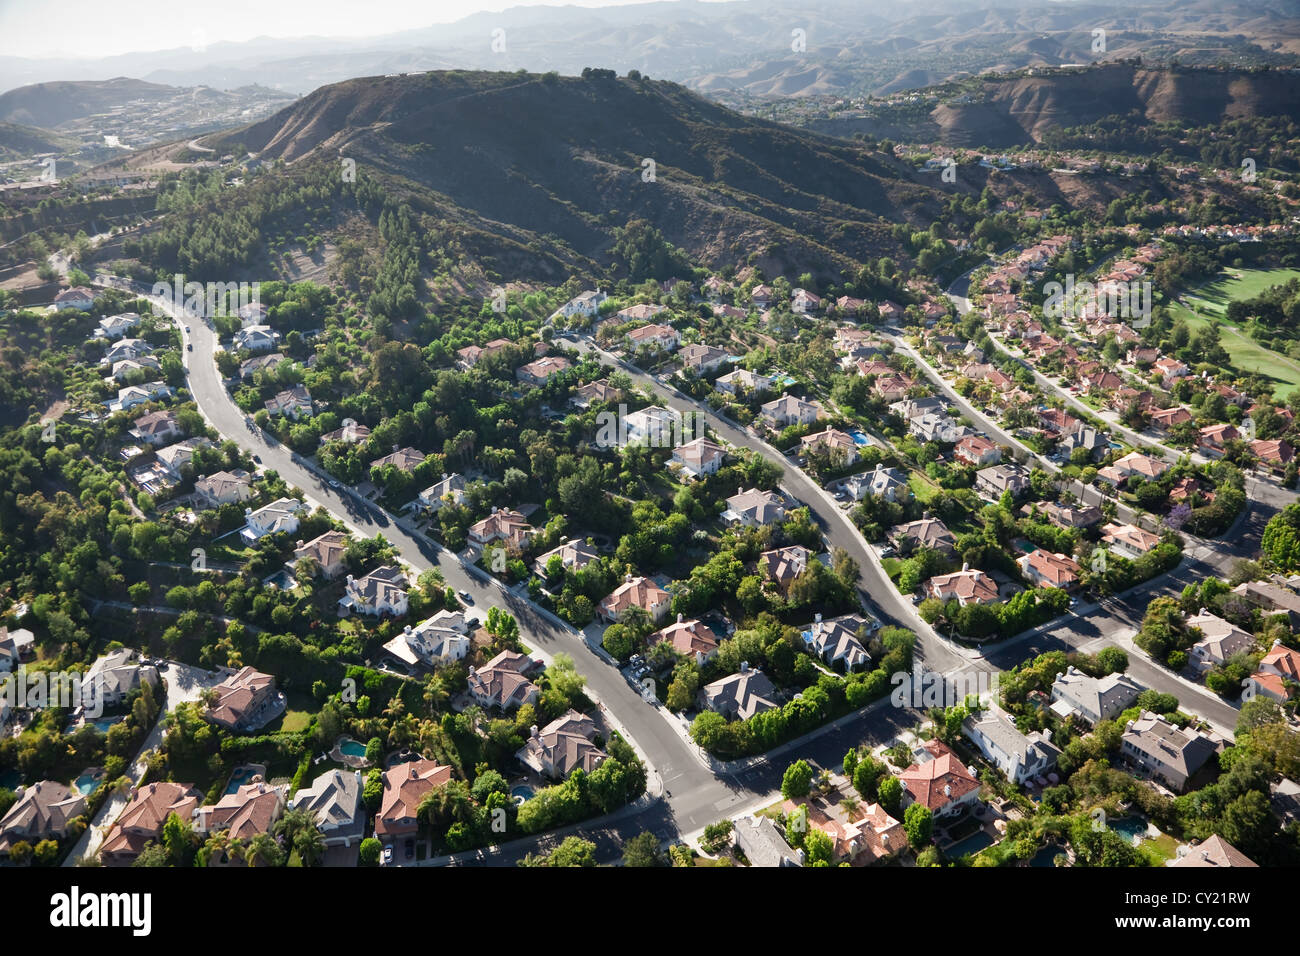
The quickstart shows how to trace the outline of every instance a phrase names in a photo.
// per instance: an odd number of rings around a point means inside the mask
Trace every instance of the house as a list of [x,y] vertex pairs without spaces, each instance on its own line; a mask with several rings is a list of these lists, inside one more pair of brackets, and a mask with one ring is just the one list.
[[259,730],[282,712],[286,703],[284,694],[278,691],[274,677],[256,670],[250,666],[245,666],[237,671],[233,671],[220,683],[215,686],[216,700],[209,706],[204,715],[210,721],[228,730],[243,733]]
[[395,445],[392,452],[370,462],[371,471],[389,466],[394,467],[403,472],[412,473],[427,457],[421,452],[411,447],[399,448]]
[[123,359],[114,363],[109,379],[119,383],[124,381],[135,372],[140,372],[146,377],[161,373],[161,366],[158,359],[150,355],[145,355],[138,358]]
[[782,428],[792,425],[812,424],[822,417],[822,407],[814,402],[807,402],[787,394],[777,399],[762,405],[760,409],[760,416],[770,425],[775,428]]
[[650,324],[641,326],[626,333],[625,338],[626,347],[633,352],[643,349],[666,351],[670,352],[677,348],[680,343],[680,335],[672,326],[661,324]]
[[431,666],[464,659],[471,651],[470,622],[460,611],[441,610],[415,626],[406,625],[402,632],[383,645],[384,649],[396,658],[413,667],[423,664]]
[[1153,364],[1153,369],[1161,376],[1163,383],[1166,387],[1170,386],[1177,378],[1184,377],[1190,374],[1190,369],[1186,364],[1172,357],[1165,356],[1156,360]]
[[806,568],[811,552],[803,546],[793,545],[767,551],[761,553],[758,562],[758,568],[766,578],[776,583],[781,592],[785,593],[791,584]]
[[1095,506],[1080,507],[1062,504],[1055,502],[1048,502],[1037,505],[1038,511],[1052,523],[1063,528],[1082,528],[1089,527],[1098,523],[1102,520],[1103,514],[1099,508]]
[[565,571],[581,570],[600,556],[597,549],[582,539],[570,539],[557,547],[537,557],[533,564],[535,572],[542,578],[549,578],[548,568],[552,559],[558,556]]
[[774,297],[773,289],[763,284],[755,286],[750,293],[751,301],[756,308],[760,310],[767,309],[771,303]]
[[314,407],[312,399],[307,389],[301,385],[296,385],[288,389],[279,392],[271,399],[264,402],[265,409],[272,415],[287,417],[295,421],[305,418],[310,418],[314,412]]
[[17,799],[0,820],[0,857],[7,857],[15,843],[24,842],[33,847],[44,840],[60,840],[67,835],[72,821],[86,813],[86,803],[84,797],[61,783],[45,780],[26,787],[17,787],[16,792]]
[[634,321],[646,322],[668,310],[666,306],[650,303],[641,303],[623,309],[617,312],[614,317],[619,323],[624,323]]
[[1191,412],[1180,404],[1169,408],[1156,410],[1150,413],[1151,426],[1159,432],[1167,435],[1175,426],[1194,420]]
[[294,553],[294,562],[311,561],[327,579],[333,579],[344,571],[346,553],[349,543],[349,535],[332,529],[309,542],[298,541]]
[[586,409],[598,402],[613,404],[617,403],[622,397],[622,392],[609,384],[608,379],[600,379],[577,388],[574,394],[570,399],[570,403],[581,409]]
[[245,526],[241,532],[241,537],[250,544],[267,535],[282,532],[292,534],[299,529],[299,516],[307,512],[307,505],[295,499],[281,498],[257,510],[245,509]]
[[502,542],[508,549],[523,550],[531,543],[534,530],[523,515],[510,509],[498,509],[494,507],[490,515],[470,526],[468,535],[469,545],[472,550],[481,555],[488,546],[496,542]]
[[1242,867],[1255,867],[1259,866],[1217,834],[1213,834],[1199,844],[1190,844],[1183,853],[1181,846],[1177,858],[1166,865],[1173,867],[1192,868],[1197,867],[1219,867],[1223,868]]
[[884,402],[895,402],[905,397],[908,391],[915,385],[914,381],[902,374],[879,375],[872,386],[874,393]]
[[1241,434],[1232,424],[1220,423],[1206,426],[1199,429],[1197,450],[1207,458],[1222,458],[1225,452],[1227,442],[1239,440]]
[[269,834],[284,810],[287,786],[270,786],[260,775],[253,777],[252,781],[237,788],[235,792],[224,794],[216,804],[198,807],[194,820],[194,830],[202,836],[224,831],[233,839],[249,840],[260,834]]
[[267,307],[259,302],[253,302],[243,305],[238,309],[237,314],[241,321],[241,327],[246,328],[266,323],[269,317],[269,311]]
[[475,701],[482,707],[496,707],[506,711],[528,704],[535,704],[540,696],[540,690],[527,676],[535,667],[535,663],[524,655],[507,650],[500,653],[480,669],[470,667],[468,678],[468,690]]
[[804,858],[803,850],[793,850],[770,817],[759,815],[750,815],[738,819],[733,826],[733,833],[737,848],[742,852],[752,867],[802,867]]
[[1083,426],[1079,420],[1060,409],[1054,408],[1046,408],[1039,411],[1038,416],[1039,424],[1044,430],[1059,436],[1064,436],[1070,434]]
[[704,686],[701,692],[703,706],[730,719],[745,720],[752,716],[777,706],[777,692],[770,680],[758,669],[751,667],[743,661],[738,672]]
[[618,621],[629,607],[639,607],[647,613],[652,621],[658,621],[667,613],[671,599],[671,595],[648,578],[628,575],[623,583],[600,602],[599,611],[602,617],[609,623]]
[[684,424],[682,414],[674,409],[655,405],[624,415],[624,424],[627,444],[645,443],[657,448],[676,446],[678,438],[683,437]]
[[98,658],[88,670],[82,679],[82,702],[87,711],[99,713],[104,710],[122,706],[130,695],[147,682],[156,688],[160,686],[159,674],[155,667],[142,665],[135,651],[130,648],[123,648]]
[[918,803],[926,807],[937,817],[947,817],[978,802],[981,784],[949,747],[938,740],[930,740],[923,745],[922,750],[926,756],[925,762],[913,763],[898,776],[904,790],[904,804]]
[[1254,649],[1255,641],[1254,636],[1233,624],[1213,614],[1208,613],[1202,608],[1199,613],[1186,619],[1187,628],[1199,628],[1203,637],[1189,648],[1189,658],[1198,671],[1205,671],[1214,666],[1223,666],[1233,655]]
[[648,642],[650,646],[661,643],[669,643],[678,654],[693,660],[699,665],[714,657],[721,641],[712,629],[698,620],[684,620],[680,613],[675,622],[649,635]]
[[385,771],[383,791],[375,821],[375,836],[384,842],[391,843],[402,838],[415,836],[419,828],[418,808],[429,791],[449,783],[452,778],[452,768],[424,758],[419,758],[409,762],[397,764]]
[[319,444],[324,445],[330,442],[339,441],[350,444],[361,444],[370,438],[371,430],[368,426],[361,424],[350,418],[344,418],[341,428],[320,435]]
[[805,289],[797,288],[792,291],[791,310],[797,314],[806,314],[821,311],[823,301],[821,297]]
[[907,847],[907,837],[902,824],[891,816],[878,804],[872,803],[849,810],[841,807],[842,818],[831,815],[826,797],[818,797],[801,804],[786,799],[781,810],[788,816],[803,806],[808,825],[821,831],[832,839],[832,859],[854,865],[867,865],[889,858]]
[[968,428],[959,424],[946,414],[928,413],[913,419],[909,424],[909,431],[923,442],[955,443],[971,432]]
[[140,358],[153,352],[153,347],[142,339],[136,338],[130,338],[121,340],[108,347],[100,361],[103,364],[111,365],[124,360]]
[[1125,357],[1126,362],[1132,365],[1152,365],[1161,355],[1159,349],[1147,347],[1137,347],[1128,350]]
[[1121,754],[1139,772],[1162,782],[1174,791],[1180,791],[1217,751],[1216,745],[1207,737],[1199,733],[1180,729],[1164,717],[1144,710],[1136,720],[1128,721],[1121,739]]
[[429,513],[438,512],[446,503],[459,504],[465,500],[465,481],[459,473],[449,475],[444,473],[438,482],[420,491],[417,496],[419,507]]
[[125,313],[101,318],[94,333],[94,337],[108,339],[117,339],[139,326],[142,317],[137,313]]
[[[34,654],[35,636],[30,630],[22,628],[11,631],[7,626],[0,626],[0,673],[10,672],[22,661],[30,658]],[[5,694],[0,693],[0,700],[7,703]]]
[[1036,586],[1072,590],[1078,586],[1080,569],[1079,564],[1064,554],[1053,553],[1043,549],[1037,549],[1018,559],[1017,563],[1026,577]]
[[570,360],[562,356],[546,356],[518,368],[515,373],[517,379],[520,383],[536,386],[544,385],[553,375],[564,372],[573,366]]
[[1258,460],[1259,465],[1278,473],[1284,472],[1295,456],[1295,450],[1291,444],[1285,440],[1261,440],[1257,439],[1250,442],[1250,451]]
[[156,458],[170,475],[178,479],[182,478],[183,471],[187,466],[191,466],[195,452],[201,449],[210,449],[215,447],[213,443],[205,437],[197,437],[184,440],[161,449],[157,451]]
[[1265,610],[1270,614],[1287,614],[1292,629],[1300,629],[1300,595],[1291,589],[1269,581],[1244,582],[1233,589],[1233,593],[1243,597],[1252,604]]
[[719,377],[714,381],[713,386],[716,390],[733,395],[739,395],[744,393],[761,394],[771,391],[774,387],[775,381],[772,377],[757,374],[741,367]]
[[1133,705],[1144,688],[1133,679],[1121,673],[1113,673],[1101,678],[1094,678],[1069,665],[1066,671],[1057,675],[1051,689],[1051,699],[1057,704],[1052,709],[1075,714],[1094,726],[1103,720],[1113,719]]
[[979,470],[975,477],[975,489],[978,494],[987,499],[996,501],[1005,493],[1009,491],[1014,499],[1027,492],[1031,488],[1030,473],[1023,466],[1013,463],[995,465]]
[[94,303],[94,295],[91,290],[81,286],[77,286],[60,292],[54,298],[53,305],[56,311],[71,309],[84,312],[90,310]]
[[889,406],[890,411],[895,413],[906,423],[910,423],[914,420],[928,414],[942,415],[947,413],[948,404],[946,400],[937,396],[923,396],[925,397],[905,398],[895,402]]
[[1149,552],[1160,543],[1159,536],[1130,524],[1121,525],[1113,522],[1102,528],[1102,542],[1111,552],[1134,560]]
[[866,300],[846,295],[842,295],[835,300],[835,307],[840,313],[851,314],[855,314],[863,312],[867,306]]
[[340,614],[356,612],[370,616],[390,615],[396,617],[405,615],[408,608],[408,596],[406,575],[398,565],[384,565],[358,579],[348,574],[344,596],[338,600]]
[[717,473],[725,460],[726,452],[722,446],[705,438],[697,438],[687,443],[674,447],[668,466],[675,468],[679,474],[694,479]]
[[889,539],[900,552],[909,553],[914,549],[923,547],[937,550],[948,555],[955,555],[956,539],[942,521],[936,518],[924,517],[919,520],[898,525],[892,528],[889,533]]
[[579,316],[590,319],[597,315],[601,304],[609,297],[598,289],[585,291],[567,302],[549,317],[553,320],[560,317],[568,318]]
[[99,855],[104,866],[129,866],[139,855],[147,843],[157,840],[168,817],[174,814],[182,821],[189,825],[195,811],[203,801],[203,795],[190,784],[160,781],[150,783],[137,789],[101,844]]
[[842,488],[857,502],[870,495],[882,498],[887,501],[895,501],[900,490],[908,486],[908,476],[900,470],[877,463],[873,470],[852,476],[843,483]]
[[1098,471],[1098,479],[1116,486],[1122,484],[1132,477],[1137,476],[1146,480],[1153,480],[1161,476],[1171,466],[1166,462],[1137,452],[1133,452],[1115,461],[1112,465]]
[[220,471],[195,481],[195,494],[206,508],[216,508],[222,505],[243,502],[252,497],[251,474],[241,469],[230,471]]
[[323,837],[326,848],[358,846],[365,837],[367,817],[363,803],[363,778],[360,770],[349,771],[333,769],[320,774],[309,786],[300,788],[293,796],[287,808],[306,811],[312,815]]
[[1068,459],[1076,449],[1083,449],[1087,452],[1089,460],[1094,461],[1101,457],[1109,448],[1109,441],[1105,433],[1091,427],[1085,426],[1061,438],[1057,446],[1057,453],[1063,458]]
[[594,744],[597,729],[593,719],[572,709],[541,729],[533,724],[528,740],[516,755],[523,763],[544,776],[562,780],[578,768],[589,774],[606,759],[606,754]]
[[684,370],[690,370],[701,376],[709,374],[728,361],[730,355],[726,350],[703,344],[691,344],[682,347],[679,353],[679,359]]
[[128,386],[118,390],[117,398],[103,403],[112,411],[125,411],[158,398],[171,398],[175,392],[161,380],[140,385]]
[[237,331],[234,336],[234,350],[268,351],[276,347],[280,340],[280,334],[266,325],[253,325]]
[[1248,679],[1250,688],[1257,694],[1262,694],[1281,703],[1286,703],[1300,688],[1300,652],[1284,646],[1276,639],[1270,650],[1260,661],[1257,671]]
[[739,489],[737,494],[726,499],[727,509],[720,515],[724,521],[749,527],[758,527],[784,521],[786,514],[782,498],[774,492],[752,488],[747,490]]
[[287,359],[280,351],[268,354],[260,355],[251,357],[240,364],[238,376],[242,380],[248,380],[253,378],[257,372],[269,372]]
[[925,590],[928,595],[944,602],[955,600],[963,607],[972,604],[989,604],[998,601],[998,588],[991,576],[978,569],[970,569],[964,565],[961,571],[935,576],[928,581]]
[[954,449],[954,457],[965,464],[978,467],[995,464],[1001,461],[1001,449],[993,442],[982,435],[976,434],[966,436],[958,441]]
[[821,614],[817,613],[811,626],[801,634],[807,649],[821,658],[828,665],[834,667],[838,662],[845,673],[860,669],[870,663],[870,656],[858,635],[868,633],[873,629],[861,615],[850,614],[824,621]]
[[824,450],[834,467],[841,467],[855,464],[859,459],[858,445],[850,435],[838,429],[828,428],[826,430],[805,436],[800,439],[801,454],[807,456]]
[[1051,742],[1051,730],[1035,731],[1026,735],[1019,730],[1010,716],[995,705],[967,718],[963,723],[963,732],[998,769],[1013,783],[1022,785],[1049,772],[1055,765],[1062,751]]

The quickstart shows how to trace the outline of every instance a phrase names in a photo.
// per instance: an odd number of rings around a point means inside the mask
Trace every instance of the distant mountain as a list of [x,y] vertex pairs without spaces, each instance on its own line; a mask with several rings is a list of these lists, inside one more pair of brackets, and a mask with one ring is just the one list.
[[145,107],[170,96],[175,91],[168,86],[125,77],[102,81],[66,81],[41,83],[12,90],[0,95],[0,122],[17,123],[47,129],[56,129],[64,124],[121,107],[135,100]]

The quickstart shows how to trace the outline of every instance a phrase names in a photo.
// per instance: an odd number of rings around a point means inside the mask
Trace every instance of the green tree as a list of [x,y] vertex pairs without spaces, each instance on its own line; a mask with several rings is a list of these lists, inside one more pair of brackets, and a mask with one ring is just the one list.
[[626,842],[624,847],[623,860],[624,866],[633,867],[661,867],[666,865],[666,860],[659,846],[659,838],[652,833],[648,831],[639,834]]
[[806,761],[800,759],[789,765],[783,776],[781,790],[782,794],[788,799],[795,799],[806,798],[810,791],[813,778],[813,770]]
[[933,826],[932,812],[926,807],[918,803],[914,803],[908,806],[904,814],[903,826],[908,837],[909,843],[914,850],[918,850],[930,842],[932,836]]

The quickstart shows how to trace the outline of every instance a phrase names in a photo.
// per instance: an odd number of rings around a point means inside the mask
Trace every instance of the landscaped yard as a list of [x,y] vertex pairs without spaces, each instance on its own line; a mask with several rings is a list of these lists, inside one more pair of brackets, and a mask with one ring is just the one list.
[[1224,324],[1227,305],[1232,301],[1253,298],[1266,288],[1300,277],[1300,269],[1247,270],[1229,270],[1171,303],[1170,310],[1175,319],[1183,319],[1194,329],[1216,320],[1220,325],[1222,343],[1237,370],[1245,372],[1260,372],[1276,382],[1275,396],[1282,401],[1300,384],[1300,364],[1261,345],[1244,333]]

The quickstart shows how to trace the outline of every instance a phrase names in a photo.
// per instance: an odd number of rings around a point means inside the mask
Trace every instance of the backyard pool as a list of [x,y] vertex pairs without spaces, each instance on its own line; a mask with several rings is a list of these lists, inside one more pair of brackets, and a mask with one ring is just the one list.
[[74,789],[83,796],[93,793],[104,779],[105,771],[99,768],[93,768],[85,771],[74,780],[73,785]]
[[849,433],[855,444],[859,446],[870,446],[872,443],[871,439],[863,431],[856,430]]
[[1107,826],[1125,838],[1128,843],[1132,844],[1135,837],[1145,838],[1147,830],[1147,824],[1145,820],[1136,816],[1131,816],[1109,821]]
[[357,758],[364,758],[366,754],[366,745],[358,741],[351,739],[343,740],[339,745],[339,749],[341,753],[347,756]]
[[236,768],[232,773],[224,793],[228,795],[236,793],[240,787],[251,782],[253,778],[263,772],[263,768],[251,765],[245,765]]
[[535,795],[534,787],[524,784],[513,786],[510,792],[516,803],[521,804]]
[[993,844],[994,840],[982,829],[947,848],[944,852],[951,859],[958,859],[963,856],[974,854]]

